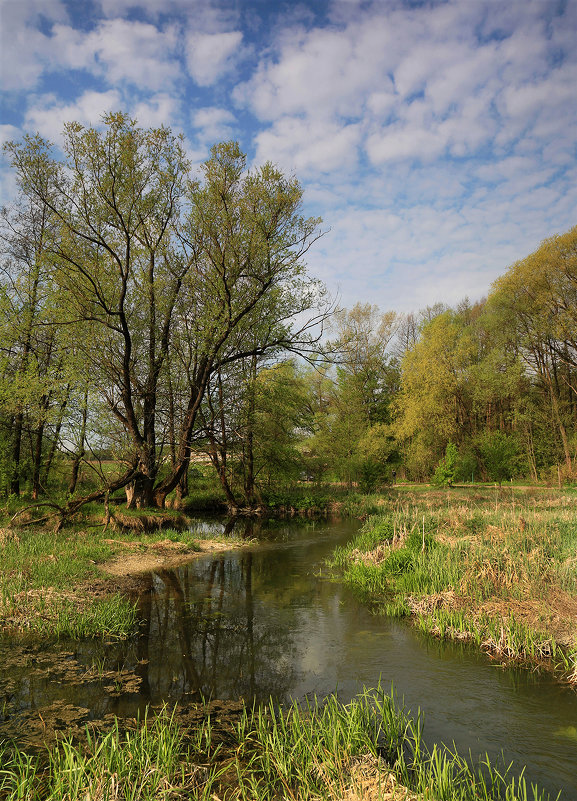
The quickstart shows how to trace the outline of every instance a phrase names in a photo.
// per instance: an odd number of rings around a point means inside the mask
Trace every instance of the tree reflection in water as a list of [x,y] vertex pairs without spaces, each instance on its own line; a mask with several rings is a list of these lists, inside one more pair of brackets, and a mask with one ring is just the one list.
[[165,570],[155,574],[149,609],[147,644],[146,686],[152,700],[168,699],[179,700],[184,694],[195,693],[206,698],[238,698],[264,700],[271,696],[280,697],[287,696],[296,679],[294,666],[295,646],[287,632],[266,616],[255,615],[255,600],[253,592],[253,567],[255,555],[251,550],[232,556],[222,554],[214,558],[199,560],[175,571]]

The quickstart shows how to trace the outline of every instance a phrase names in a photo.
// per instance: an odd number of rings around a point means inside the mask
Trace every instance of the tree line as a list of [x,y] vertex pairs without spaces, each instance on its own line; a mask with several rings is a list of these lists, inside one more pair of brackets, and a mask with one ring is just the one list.
[[186,496],[191,463],[200,457],[211,461],[230,508],[259,503],[265,490],[305,479],[334,480],[373,489],[390,482],[395,471],[417,481],[433,478],[441,483],[478,478],[573,479],[577,445],[577,228],[545,241],[537,251],[509,268],[485,300],[449,308],[440,304],[410,315],[384,312],[369,304],[336,311],[322,284],[306,275],[305,255],[322,233],[319,219],[302,216],[302,187],[269,163],[250,171],[236,142],[216,144],[198,177],[191,170],[183,140],[166,128],[143,130],[124,114],[112,114],[101,130],[66,124],[61,154],[37,135],[8,146],[20,194],[1,216],[0,331],[0,489],[4,495],[66,493],[68,512],[82,502],[125,488],[132,506],[163,506],[168,495]]

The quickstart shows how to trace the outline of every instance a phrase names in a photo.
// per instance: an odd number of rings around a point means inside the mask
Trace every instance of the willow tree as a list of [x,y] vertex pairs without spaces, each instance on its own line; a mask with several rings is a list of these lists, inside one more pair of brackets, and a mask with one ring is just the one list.
[[[270,164],[247,172],[245,158],[235,142],[215,145],[198,181],[191,176],[182,141],[166,128],[144,130],[122,113],[107,116],[103,131],[73,123],[64,126],[64,158],[56,158],[49,143],[36,136],[9,146],[21,189],[45,209],[58,233],[49,251],[68,326],[80,325],[86,374],[91,378],[92,387],[101,393],[123,439],[128,442],[126,471],[102,490],[110,491],[131,483],[135,505],[161,505],[187,471],[199,408],[211,375],[226,364],[253,354],[312,347],[314,326],[325,313],[322,287],[307,278],[302,257],[319,234],[319,220],[301,217],[302,189],[295,179],[287,178]],[[180,373],[178,401],[170,420],[173,443],[169,474],[159,475],[169,424],[166,412],[176,365]]]

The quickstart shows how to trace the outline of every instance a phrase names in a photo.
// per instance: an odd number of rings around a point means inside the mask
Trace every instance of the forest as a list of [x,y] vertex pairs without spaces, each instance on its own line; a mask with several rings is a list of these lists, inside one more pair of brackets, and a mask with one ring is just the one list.
[[234,141],[215,145],[198,178],[188,161],[184,141],[166,128],[144,130],[124,114],[113,114],[99,130],[66,124],[62,156],[37,135],[7,146],[18,187],[18,198],[1,212],[0,229],[0,490],[2,496],[58,503],[67,514],[83,503],[123,490],[131,507],[184,503],[192,481],[211,466],[229,508],[255,507],[276,490],[303,482],[334,483],[371,492],[401,479],[447,485],[466,482],[517,480],[560,485],[575,482],[577,453],[577,227],[545,240],[537,250],[504,270],[484,300],[464,300],[453,308],[441,303],[407,314],[363,304],[343,309],[306,270],[306,253],[325,232],[320,219],[303,217],[303,187],[270,163],[248,170],[246,157]]

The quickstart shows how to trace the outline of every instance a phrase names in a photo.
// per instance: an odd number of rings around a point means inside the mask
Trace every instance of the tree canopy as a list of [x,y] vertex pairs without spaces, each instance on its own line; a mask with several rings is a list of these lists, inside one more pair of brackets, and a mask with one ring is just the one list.
[[[259,504],[264,488],[305,477],[376,489],[390,483],[394,474],[446,484],[478,477],[500,482],[516,475],[574,480],[577,455],[577,228],[546,240],[535,252],[513,264],[495,283],[487,299],[450,308],[442,302],[404,316],[366,303],[335,311],[322,284],[308,276],[304,257],[321,234],[320,219],[303,216],[303,191],[298,181],[269,163],[249,169],[237,142],[217,143],[198,174],[192,172],[183,140],[164,127],[144,129],[123,113],[108,115],[99,129],[66,123],[61,151],[37,135],[7,145],[18,182],[19,196],[0,216],[0,484],[4,493],[20,494],[25,487],[36,500],[48,490],[54,470],[68,472],[66,514],[83,502],[126,487],[131,504],[163,506],[169,493],[186,494],[191,458],[201,455],[211,460],[230,507]],[[90,494],[78,490],[81,465],[94,477]],[[107,455],[115,470],[101,464],[100,456]]]
[[[302,217],[302,190],[296,178],[286,177],[270,163],[247,171],[245,158],[234,141],[215,145],[199,179],[191,175],[182,141],[165,128],[143,130],[123,113],[107,116],[103,130],[68,123],[64,131],[64,157],[55,156],[50,144],[36,136],[8,146],[22,196],[45,216],[52,236],[43,245],[43,258],[48,266],[50,288],[58,314],[51,322],[72,332],[81,355],[83,378],[108,412],[105,425],[126,465],[126,472],[107,484],[110,491],[131,482],[136,505],[161,505],[187,471],[197,418],[211,376],[226,366],[247,357],[311,350],[320,335],[315,326],[324,319],[330,308],[323,286],[306,275],[303,257],[320,234],[319,219]],[[173,436],[171,470],[159,474],[168,438]]]

